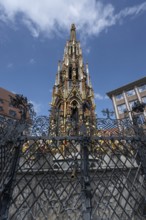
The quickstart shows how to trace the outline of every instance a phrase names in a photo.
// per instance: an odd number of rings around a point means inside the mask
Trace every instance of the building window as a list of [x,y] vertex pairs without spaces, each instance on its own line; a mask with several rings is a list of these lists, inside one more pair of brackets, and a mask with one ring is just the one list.
[[133,116],[133,121],[134,125],[143,125],[145,123],[145,119],[144,114],[137,114]]
[[16,112],[13,110],[9,110],[9,115],[13,117],[16,117]]
[[124,94],[119,94],[117,95],[116,96],[116,100],[120,100],[124,98],[123,95]]
[[130,90],[126,92],[127,96],[131,96],[135,95],[135,90],[133,89],[131,90]]
[[127,110],[126,105],[124,104],[116,106],[118,107],[119,114],[122,114],[126,112]]
[[146,97],[142,97],[142,102],[146,104]]
[[130,101],[129,104],[130,110],[132,110],[132,108],[135,102],[139,101],[137,100],[132,100],[134,101]]
[[13,102],[9,102],[9,107],[14,107],[12,103]]
[[146,91],[146,84],[139,87],[139,92],[141,92]]
[[0,108],[0,112],[3,111],[3,107],[1,105]]
[[0,98],[0,104],[3,104],[3,99]]

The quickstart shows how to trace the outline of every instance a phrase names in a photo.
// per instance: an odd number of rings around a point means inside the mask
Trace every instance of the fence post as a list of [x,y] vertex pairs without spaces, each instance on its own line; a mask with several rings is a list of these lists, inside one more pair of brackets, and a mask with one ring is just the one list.
[[83,140],[81,146],[81,167],[82,183],[81,181],[82,189],[82,204],[83,220],[91,220],[91,188],[90,184],[89,169],[89,151],[87,143],[88,145],[89,140],[87,140],[87,137],[83,137]]
[[[12,154],[12,159],[9,161],[11,161],[9,165],[8,175],[7,176],[5,182],[1,187],[0,192],[0,220],[7,220],[8,218],[8,213],[12,195],[13,189],[13,185],[16,174],[17,167],[19,163],[22,143],[21,138],[22,140],[23,132],[25,131],[27,123],[30,123],[30,121],[26,121],[28,116],[29,120],[31,119],[31,115],[33,118],[34,113],[33,106],[30,102],[29,104],[27,98],[22,95],[20,95],[16,94],[15,97],[10,96],[10,100],[12,105],[20,110],[20,118],[16,123],[14,128],[16,129],[15,134],[16,136],[17,134],[16,139],[14,139],[15,137],[11,137],[11,143],[10,143],[14,149],[14,151]],[[6,141],[6,144],[8,144],[8,141]],[[7,138],[8,138],[9,141],[9,135]],[[16,146],[13,145],[16,144]]]
[[[133,123],[135,134],[137,138],[138,143],[137,156],[136,160],[138,164],[141,164],[141,168],[143,176],[144,176],[144,180],[146,181],[146,142],[145,138],[146,136],[143,128],[144,124],[139,124],[139,118],[140,114],[144,114],[144,109],[146,105],[144,103],[140,103],[138,100],[137,102],[135,102],[132,108],[132,117]],[[143,198],[142,203],[140,209],[141,207],[141,212],[142,216],[146,217],[146,197]]]
[[19,163],[20,155],[19,157],[20,153],[21,146],[20,143],[22,142],[18,142],[18,143],[14,148],[14,155],[12,159],[11,168],[9,174],[7,178],[7,180],[0,193],[0,219],[2,220],[6,220],[8,219],[8,215],[9,207],[11,199],[12,194],[13,182],[15,177],[18,161]]

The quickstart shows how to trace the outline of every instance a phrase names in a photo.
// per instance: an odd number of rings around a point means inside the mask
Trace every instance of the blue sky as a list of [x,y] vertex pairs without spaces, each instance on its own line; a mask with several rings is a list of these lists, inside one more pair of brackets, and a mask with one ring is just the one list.
[[103,0],[99,1],[91,0],[63,0],[59,1],[37,0],[0,0],[0,86],[6,89],[25,96],[34,103],[35,109],[39,115],[48,115],[49,103],[51,102],[52,88],[54,84],[58,61],[63,58],[63,52],[66,41],[69,37],[71,23],[75,23],[77,28],[77,37],[81,43],[83,52],[84,62],[88,62],[90,74],[95,94],[96,112],[102,117],[101,110],[107,108],[112,109],[112,101],[106,98],[106,93],[119,87],[146,76],[146,1],[140,0]]

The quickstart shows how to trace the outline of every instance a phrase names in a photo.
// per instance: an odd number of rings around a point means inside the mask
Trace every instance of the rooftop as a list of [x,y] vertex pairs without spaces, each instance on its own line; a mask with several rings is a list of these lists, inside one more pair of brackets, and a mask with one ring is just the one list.
[[146,83],[146,77],[144,77],[140,79],[130,83],[118,88],[107,93],[106,93],[108,97],[112,98],[112,95],[117,95],[124,91],[125,90],[126,91],[132,89],[136,86],[140,86]]

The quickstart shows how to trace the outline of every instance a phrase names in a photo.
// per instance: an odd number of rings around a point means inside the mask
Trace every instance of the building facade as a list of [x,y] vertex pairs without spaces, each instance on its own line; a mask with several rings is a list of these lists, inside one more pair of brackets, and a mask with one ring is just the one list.
[[9,97],[11,97],[15,98],[15,94],[3,88],[0,88],[0,116],[1,120],[4,118],[11,119],[9,120],[14,119],[20,119],[20,112],[19,112],[20,110],[12,105],[11,100],[11,98]]
[[[145,77],[130,83],[114,90],[107,93],[107,94],[111,100],[112,100],[115,111],[115,114],[117,119],[121,119],[129,116],[132,121],[132,108],[133,106],[137,101],[141,103],[145,103],[146,105],[146,77]],[[145,107],[144,113],[144,117],[146,117],[146,109]]]

